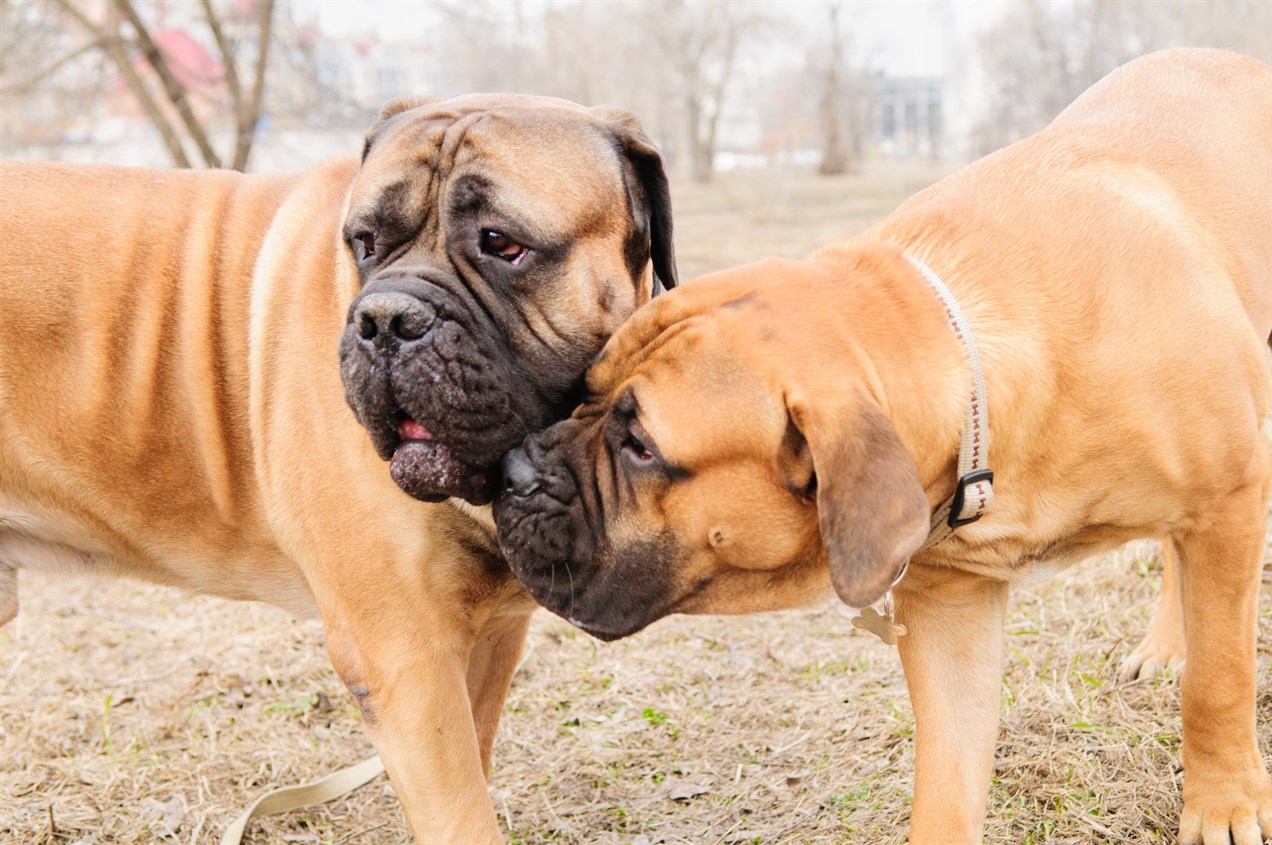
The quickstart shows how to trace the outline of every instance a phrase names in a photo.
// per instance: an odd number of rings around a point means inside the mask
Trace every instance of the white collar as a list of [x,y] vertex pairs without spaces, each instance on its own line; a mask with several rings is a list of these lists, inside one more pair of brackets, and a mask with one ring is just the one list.
[[[978,520],[993,503],[993,472],[987,466],[989,439],[988,412],[983,370],[975,342],[964,314],[957,301],[942,280],[921,261],[906,253],[905,257],[930,285],[943,305],[948,322],[961,343],[971,372],[971,388],[957,463],[958,481],[952,496],[940,505],[933,514],[928,538],[915,553],[926,551],[944,540],[958,527]],[[875,633],[886,644],[896,644],[897,638],[907,633],[907,626],[894,622],[892,590],[907,576],[909,559],[884,595],[882,616],[872,608],[863,608],[852,621],[852,626]]]
[[976,345],[967,320],[959,304],[943,281],[925,264],[907,253],[903,256],[918,270],[940,299],[952,330],[961,342],[971,373],[971,389],[958,458],[958,480],[954,493],[934,513],[928,538],[919,551],[930,549],[945,539],[958,527],[978,520],[993,503],[993,472],[988,468],[989,428],[984,373]]

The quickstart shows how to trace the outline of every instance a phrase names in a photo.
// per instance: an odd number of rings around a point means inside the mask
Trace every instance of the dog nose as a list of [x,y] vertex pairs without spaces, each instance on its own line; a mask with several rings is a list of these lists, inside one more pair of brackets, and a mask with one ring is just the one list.
[[367,294],[357,305],[353,317],[359,336],[365,340],[392,341],[408,341],[417,340],[425,335],[433,325],[436,315],[432,307],[413,296],[399,292],[384,292]]
[[536,470],[523,448],[518,447],[509,452],[503,460],[503,470],[506,492],[512,495],[526,497],[538,490],[540,486]]

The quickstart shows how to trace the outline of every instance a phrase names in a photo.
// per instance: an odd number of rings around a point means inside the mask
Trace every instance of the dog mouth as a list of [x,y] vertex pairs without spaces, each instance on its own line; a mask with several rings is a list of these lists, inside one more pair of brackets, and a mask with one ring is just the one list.
[[576,475],[559,464],[539,465],[533,489],[515,466],[514,452],[504,462],[505,482],[493,505],[500,551],[524,589],[542,606],[594,638],[608,643],[634,635],[674,610],[678,599],[664,570],[672,557],[669,541],[662,537],[614,545],[601,539],[606,531],[592,529],[585,515]]
[[592,626],[580,620],[571,618],[566,620],[572,625],[590,636],[605,642],[612,642],[625,637],[635,632],[613,632]]
[[590,620],[585,620],[569,617],[564,617],[568,623],[594,638],[606,642],[613,642],[628,637],[641,631],[648,626],[649,622],[634,622],[626,625],[613,627],[599,625]]
[[[486,310],[468,299],[463,280],[430,272],[419,277],[379,279],[368,284],[352,304],[338,349],[346,400],[381,460],[389,463],[390,476],[405,493],[428,503],[457,497],[477,506],[490,505],[499,484],[501,458],[528,434],[568,414],[585,365],[580,352],[563,359],[546,350],[521,349]],[[433,317],[426,331],[414,338],[417,326],[400,321],[419,311]]]
[[399,411],[395,433],[396,443],[392,445],[389,459],[391,476],[401,489],[413,497],[426,502],[440,502],[454,495],[476,505],[489,504],[494,495],[496,472],[489,468],[475,466],[460,459],[451,448],[441,442],[425,426]]

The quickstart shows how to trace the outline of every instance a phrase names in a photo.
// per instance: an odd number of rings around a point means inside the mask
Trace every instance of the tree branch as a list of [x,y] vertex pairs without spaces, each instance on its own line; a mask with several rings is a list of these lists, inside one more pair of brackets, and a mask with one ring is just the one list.
[[186,168],[192,167],[174,127],[146,88],[145,83],[133,68],[130,56],[123,41],[114,32],[105,34],[76,7],[71,0],[56,0],[59,6],[90,34],[102,40],[104,48],[117,67],[126,85],[142,107],[148,118],[158,131],[176,166]]
[[65,65],[86,53],[99,48],[106,48],[110,35],[100,35],[92,41],[71,52],[44,68],[40,70],[24,81],[0,86],[0,94],[5,94],[23,92],[34,88],[42,81],[53,74]]
[[261,115],[266,76],[267,62],[272,34],[275,0],[263,0],[260,12],[258,44],[254,83],[246,114],[247,120],[240,124],[234,159],[234,169],[244,170],[249,156],[257,123]]
[[220,22],[215,13],[210,0],[200,0],[204,12],[205,18],[224,63],[226,84],[230,95],[237,128],[241,129],[243,104],[242,89],[238,75],[235,58],[224,35]]
[[115,6],[124,15],[135,31],[142,53],[163,84],[164,90],[208,166],[216,168],[221,166],[220,160],[209,142],[206,131],[194,115],[187,100],[184,86],[177,80],[152,37],[129,0],[114,0]]

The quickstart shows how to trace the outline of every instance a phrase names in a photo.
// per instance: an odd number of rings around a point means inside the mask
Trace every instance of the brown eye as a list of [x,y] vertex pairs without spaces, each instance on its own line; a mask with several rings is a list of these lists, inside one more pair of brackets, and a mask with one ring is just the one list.
[[483,253],[500,257],[514,265],[518,265],[528,252],[527,248],[514,241],[502,232],[491,230],[481,230],[480,245]]
[[358,252],[358,260],[362,261],[375,255],[375,235],[369,232],[356,235],[354,239],[359,247]]

